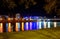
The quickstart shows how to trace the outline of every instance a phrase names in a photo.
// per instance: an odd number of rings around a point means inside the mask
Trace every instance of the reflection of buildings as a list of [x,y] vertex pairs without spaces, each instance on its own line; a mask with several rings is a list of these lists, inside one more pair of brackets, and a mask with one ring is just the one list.
[[[16,14],[16,17],[15,18],[7,16],[6,16],[1,17],[0,15],[0,32],[10,32],[14,31],[18,32],[18,31],[31,30],[35,30],[45,28],[51,28],[51,22],[55,19],[46,20],[48,19],[37,17],[23,17],[25,18],[20,17],[20,14]],[[56,21],[53,23],[54,27],[57,27]]]

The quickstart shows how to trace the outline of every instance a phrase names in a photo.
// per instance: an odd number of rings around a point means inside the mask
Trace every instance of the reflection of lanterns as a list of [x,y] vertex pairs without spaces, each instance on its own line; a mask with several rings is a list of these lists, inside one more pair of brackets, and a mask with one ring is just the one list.
[[24,22],[22,22],[22,31],[24,31]]
[[39,19],[38,23],[39,21],[39,26],[38,24],[40,30],[41,28],[41,19]]
[[58,26],[57,25],[56,21],[55,23],[54,21],[54,27]]
[[46,28],[46,21],[44,19],[44,28]]
[[18,23],[20,22],[16,23],[16,31],[18,32],[20,29],[20,23]]
[[16,31],[18,31],[18,23],[16,23]]
[[54,16],[54,21],[55,19],[54,23],[54,27],[58,26],[57,25],[56,18],[56,16]]
[[4,32],[3,31],[3,23],[0,23],[0,33]]
[[50,28],[50,19],[48,19],[48,28]]
[[32,30],[32,22],[30,22],[30,30]]
[[28,22],[26,22],[26,30],[28,30]]
[[11,32],[11,23],[8,23],[8,32]]
[[[32,22],[30,22],[30,30],[32,30]],[[30,16],[30,20],[33,20],[31,18]]]

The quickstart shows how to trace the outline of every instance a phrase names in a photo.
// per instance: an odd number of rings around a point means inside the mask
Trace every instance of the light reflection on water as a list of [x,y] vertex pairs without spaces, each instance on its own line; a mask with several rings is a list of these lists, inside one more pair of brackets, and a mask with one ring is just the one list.
[[6,23],[6,32],[8,32],[8,23]]
[[[24,25],[24,30],[35,30],[44,28],[44,22],[40,21],[42,22],[33,22],[29,23],[31,22],[26,22]],[[54,27],[54,22],[50,22],[50,23],[49,25],[47,21],[46,26],[46,28]],[[20,24],[19,22],[18,24],[17,28],[18,26],[18,31],[20,31],[20,27],[21,29]],[[8,32],[8,23],[6,23],[6,32]],[[60,26],[60,22],[57,22],[57,26]]]

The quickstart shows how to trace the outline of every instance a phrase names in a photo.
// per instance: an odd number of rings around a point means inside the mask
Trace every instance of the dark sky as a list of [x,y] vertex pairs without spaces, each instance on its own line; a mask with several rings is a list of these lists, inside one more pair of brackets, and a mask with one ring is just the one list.
[[[2,6],[3,7],[0,6],[0,14],[4,14],[5,15],[10,14],[14,14],[19,13],[23,16],[29,16],[27,15],[32,16],[50,16],[48,15],[47,15],[44,9],[43,8],[44,4],[45,4],[44,0],[36,0],[37,4],[36,5],[29,7],[31,8],[25,9],[24,5],[18,5],[18,4],[17,0],[15,0],[16,5],[17,3],[17,7],[15,7],[15,8],[10,10],[6,7]],[[0,2],[0,5],[2,4],[1,0]],[[52,16],[55,15],[54,13]]]

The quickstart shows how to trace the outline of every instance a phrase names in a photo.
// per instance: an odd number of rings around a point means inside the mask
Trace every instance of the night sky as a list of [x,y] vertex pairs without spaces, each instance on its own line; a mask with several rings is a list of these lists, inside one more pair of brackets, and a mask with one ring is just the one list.
[[[53,13],[52,15],[50,14],[46,14],[46,12],[43,8],[43,7],[45,3],[45,1],[43,0],[36,0],[37,4],[33,6],[32,4],[28,9],[25,9],[24,4],[22,5],[18,5],[18,2],[17,1],[19,0],[15,0],[15,2],[17,5],[18,6],[13,9],[9,9],[6,7],[2,6],[3,7],[0,6],[0,10],[0,14],[4,15],[13,14],[19,13],[23,16],[48,16],[53,17],[51,16],[57,15]],[[0,5],[1,5],[2,3],[3,5],[2,0],[0,0]]]

